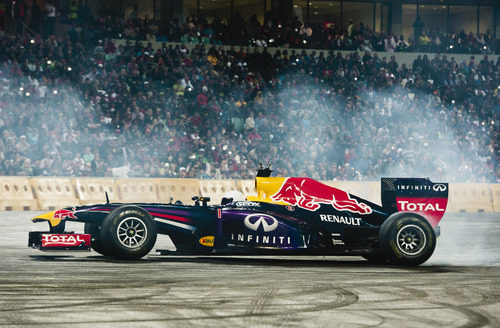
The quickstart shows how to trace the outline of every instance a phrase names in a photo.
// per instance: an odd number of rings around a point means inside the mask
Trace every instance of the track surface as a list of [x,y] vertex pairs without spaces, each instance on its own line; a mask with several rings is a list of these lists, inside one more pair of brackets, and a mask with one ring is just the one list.
[[[44,253],[26,247],[28,230],[46,230],[45,224],[34,224],[29,221],[35,212],[0,212],[0,246],[2,257],[0,268],[0,327],[279,327],[500,327],[500,214],[446,215],[441,224],[442,233],[433,256],[428,262],[418,268],[404,268],[389,266],[376,266],[356,257],[184,257],[150,255],[140,261],[128,262],[110,260],[93,253]],[[69,227],[81,232],[84,227],[77,225]]]

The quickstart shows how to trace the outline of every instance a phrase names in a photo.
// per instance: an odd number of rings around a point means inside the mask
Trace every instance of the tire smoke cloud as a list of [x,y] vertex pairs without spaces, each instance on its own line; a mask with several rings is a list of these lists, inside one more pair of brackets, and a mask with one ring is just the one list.
[[[306,80],[297,76],[284,78],[284,86],[278,95],[277,107],[281,109],[279,113],[286,132],[272,138],[270,149],[278,148],[269,158],[278,158],[278,168],[285,167],[284,173],[297,172],[314,177],[332,179],[339,175],[348,179],[363,180],[377,180],[384,176],[415,177],[427,177],[434,181],[467,182],[495,181],[493,140],[498,122],[480,120],[474,107],[466,108],[462,105],[443,104],[438,96],[397,86],[380,91],[372,90],[348,95],[339,93],[333,88],[328,88],[312,79]],[[288,162],[279,159],[282,152],[287,156]]]
[[[122,95],[100,88],[95,68],[85,71],[81,78],[92,77],[79,88],[68,82],[8,76],[8,65],[3,65],[0,86],[0,97],[3,101],[2,110],[2,175],[104,176],[182,176],[181,172],[191,171],[193,178],[252,178],[259,161],[269,161],[279,176],[307,176],[322,180],[378,180],[381,176],[428,177],[435,181],[460,182],[488,182],[497,180],[494,144],[497,140],[499,123],[495,115],[488,121],[472,103],[442,103],[439,96],[396,85],[378,90],[355,78],[345,87],[338,87],[334,81],[324,82],[312,74],[301,72],[274,78],[244,106],[234,105],[243,102],[244,89],[254,81],[247,79],[236,82],[228,99],[216,97],[210,88],[207,94],[220,112],[197,108],[193,98],[179,98],[169,91],[160,96],[161,87],[145,83],[144,92],[134,98],[129,108],[112,107]],[[231,166],[240,166],[239,172],[231,172]],[[86,90],[97,89],[96,95],[90,95]],[[202,124],[193,126],[194,117]],[[246,121],[253,121],[249,129]]]

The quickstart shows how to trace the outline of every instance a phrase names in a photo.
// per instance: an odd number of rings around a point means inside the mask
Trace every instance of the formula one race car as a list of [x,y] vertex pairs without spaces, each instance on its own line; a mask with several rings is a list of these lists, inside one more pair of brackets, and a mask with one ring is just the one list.
[[[223,199],[222,205],[208,205],[209,197],[193,197],[195,205],[175,204],[138,203],[128,204],[107,202],[103,204],[69,207],[34,217],[33,222],[47,221],[51,230],[46,232],[34,231],[29,233],[29,246],[43,250],[93,250],[103,255],[123,259],[138,259],[149,253],[155,245],[158,233],[168,235],[176,248],[175,254],[240,254],[255,255],[259,254],[294,255],[359,255],[373,262],[413,266],[425,262],[433,253],[440,230],[438,224],[445,212],[448,198],[448,183],[434,183],[427,179],[415,178],[381,178],[382,206],[309,178],[287,177],[270,177],[271,170],[262,168],[258,171],[255,183],[258,196],[241,198],[235,197]],[[65,221],[84,222],[84,233],[65,232]]]

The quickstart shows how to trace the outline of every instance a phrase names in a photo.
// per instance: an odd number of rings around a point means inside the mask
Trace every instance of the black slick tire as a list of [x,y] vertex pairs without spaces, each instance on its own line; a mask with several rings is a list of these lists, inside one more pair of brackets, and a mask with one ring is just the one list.
[[132,260],[139,259],[149,253],[154,246],[157,238],[157,226],[150,214],[146,211],[138,206],[127,205],[115,209],[104,219],[101,230],[101,238],[105,246],[112,252],[113,256],[119,259]]
[[381,226],[379,233],[379,245],[381,250],[381,254],[387,258],[392,263],[397,265],[412,266],[416,266],[421,264],[428,260],[433,253],[436,245],[436,236],[433,228],[427,220],[418,214],[407,212],[399,212],[390,216]]
[[84,226],[84,233],[87,234],[91,234],[92,241],[91,242],[91,248],[96,252],[104,256],[111,256],[112,254],[110,250],[106,248],[106,247],[102,241],[101,236],[101,228],[96,224],[86,222]]

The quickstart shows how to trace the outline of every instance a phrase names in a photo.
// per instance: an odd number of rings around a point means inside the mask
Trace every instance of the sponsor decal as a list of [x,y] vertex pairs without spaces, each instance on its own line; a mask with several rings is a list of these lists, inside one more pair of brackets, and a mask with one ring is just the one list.
[[321,204],[327,204],[331,205],[336,209],[342,211],[347,211],[360,214],[368,214],[372,213],[371,207],[351,197],[347,192],[324,184],[309,178],[292,178],[286,178],[279,190],[270,198],[276,202],[282,202],[308,210],[315,211],[320,208]]
[[246,201],[239,201],[235,203],[236,207],[258,207],[262,206],[260,204],[256,202]]
[[436,192],[443,192],[447,190],[447,185],[442,183],[437,183],[432,185],[408,185],[402,184],[404,185],[396,185],[396,189],[398,190],[405,191],[430,191],[432,190]]
[[76,210],[74,206],[72,209],[72,210],[63,209],[57,210],[59,211],[54,212],[53,219],[59,219],[63,220],[67,218],[76,219],[78,218],[75,216]]
[[441,192],[446,191],[447,187],[445,184],[443,184],[437,183],[439,184],[434,184],[432,188],[433,188],[434,191]]
[[396,185],[396,189],[398,190],[411,191],[429,191],[431,190],[431,186],[429,185]]
[[71,247],[84,245],[85,246],[90,246],[91,234],[42,234],[42,247]]
[[222,218],[222,211],[219,207],[219,209],[217,209],[217,218],[220,219]]
[[332,240],[332,242],[334,246],[336,246],[345,245],[345,244],[340,237],[339,239],[340,235],[339,233],[333,233],[331,234]]
[[339,223],[348,225],[359,226],[362,218],[358,218],[346,216],[333,215],[327,214],[320,214],[320,217],[321,221],[326,222]]
[[250,230],[257,232],[255,233],[231,233],[230,237],[231,241],[238,243],[246,243],[270,246],[286,246],[291,245],[291,237],[283,235],[265,235],[261,233],[270,233],[276,230],[279,225],[279,221],[274,217],[272,215],[255,213],[257,214],[252,214],[245,217],[244,222],[245,227]]
[[401,211],[423,211],[425,212],[430,211],[434,212],[436,211],[443,212],[446,210],[443,208],[441,208],[439,203],[417,203],[406,201],[404,201],[398,200],[398,204]]
[[215,246],[214,245],[214,236],[204,236],[199,239],[199,243],[204,246],[211,247]]
[[238,242],[248,243],[252,243],[264,245],[273,245],[286,246],[291,244],[291,237],[287,236],[279,236],[250,234],[231,233],[231,241]]
[[270,215],[264,214],[252,214],[247,216],[246,216],[244,220],[244,224],[247,228],[251,230],[256,231],[261,227],[264,232],[270,232],[275,230],[278,226],[278,220]]
[[439,222],[445,213],[448,201],[447,198],[442,198],[436,197],[432,198],[410,197],[398,197],[396,199],[398,211],[404,211],[417,213],[425,217],[431,224],[434,228]]

